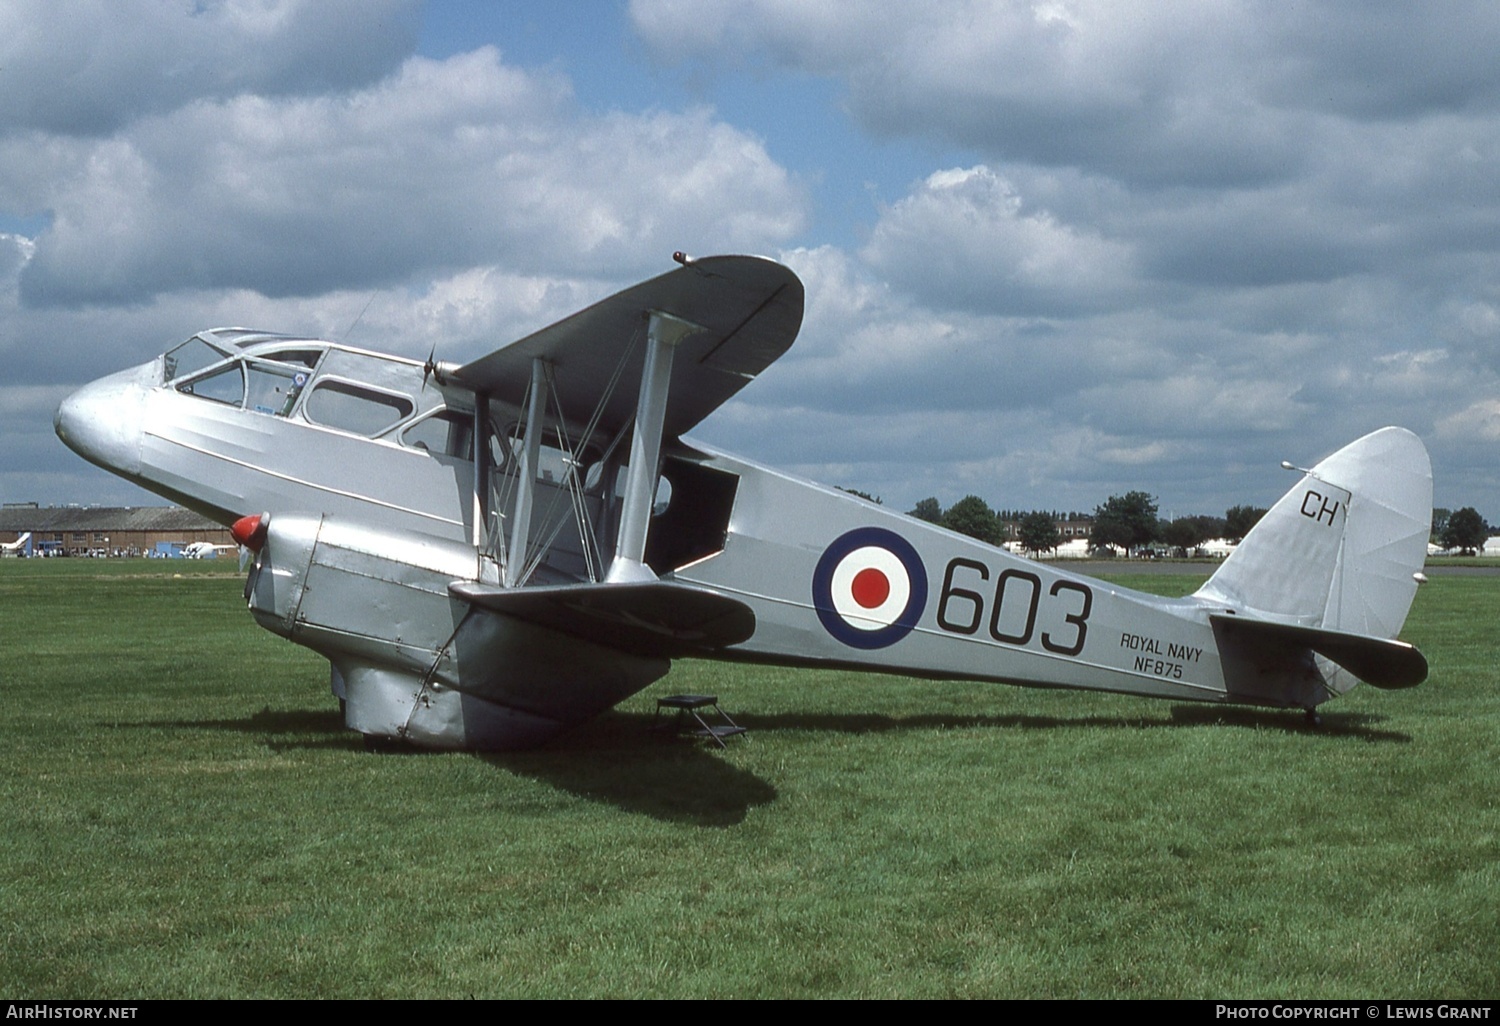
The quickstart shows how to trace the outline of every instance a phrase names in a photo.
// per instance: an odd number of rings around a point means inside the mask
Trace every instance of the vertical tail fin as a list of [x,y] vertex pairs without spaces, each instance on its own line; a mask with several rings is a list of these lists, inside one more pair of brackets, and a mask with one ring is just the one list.
[[1293,624],[1383,638],[1394,638],[1404,623],[1418,584],[1414,575],[1423,567],[1431,522],[1432,482],[1430,461],[1422,442],[1409,431],[1389,426],[1354,441],[1317,464],[1263,518],[1195,596],[1252,616]]

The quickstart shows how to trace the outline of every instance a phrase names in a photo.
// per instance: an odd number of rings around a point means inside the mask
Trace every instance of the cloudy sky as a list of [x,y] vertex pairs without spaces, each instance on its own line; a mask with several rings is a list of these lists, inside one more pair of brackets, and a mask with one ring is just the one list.
[[1399,423],[1422,435],[1434,459],[1437,503],[1500,518],[1500,4],[1486,2],[1069,0],[645,0],[583,3],[360,0],[2,0],[0,21],[0,500],[144,505],[159,501],[86,465],[53,437],[51,415],[63,395],[91,378],[143,361],[200,328],[228,323],[315,334],[409,355],[468,360],[670,265],[672,251],[765,253],[791,265],[808,285],[808,318],[795,348],[696,432],[702,439],[818,479],[875,493],[902,510],[932,494],[946,505],[973,491],[997,506],[1090,510],[1111,494],[1143,488],[1175,515],[1271,502],[1292,482],[1278,461],[1312,462],[1368,430]]

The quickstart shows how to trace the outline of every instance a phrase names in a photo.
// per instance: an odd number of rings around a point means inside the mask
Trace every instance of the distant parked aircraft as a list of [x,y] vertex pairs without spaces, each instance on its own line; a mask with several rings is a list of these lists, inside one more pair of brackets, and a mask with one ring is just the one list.
[[197,559],[215,558],[220,552],[234,552],[239,549],[239,545],[229,544],[218,545],[208,542],[194,542],[185,546],[182,551],[184,558]]

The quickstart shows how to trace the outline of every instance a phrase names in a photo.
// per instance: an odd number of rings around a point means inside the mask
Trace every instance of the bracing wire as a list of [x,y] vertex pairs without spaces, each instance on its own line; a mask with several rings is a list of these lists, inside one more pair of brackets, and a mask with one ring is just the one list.
[[[604,412],[617,389],[629,360],[643,338],[644,326],[638,326],[616,362],[576,445],[569,438],[563,409],[556,385],[555,368],[550,363],[545,366],[544,373],[556,419],[557,438],[566,458],[566,468],[562,487],[555,490],[539,522],[551,525],[545,536],[534,546],[528,545],[519,582],[524,583],[538,568],[560,533],[567,519],[556,516],[563,491],[567,491],[579,537],[587,574],[591,582],[597,581],[602,571],[603,558],[588,510],[583,479],[579,472],[583,458],[596,433]],[[613,439],[602,461],[608,461],[624,432]]]

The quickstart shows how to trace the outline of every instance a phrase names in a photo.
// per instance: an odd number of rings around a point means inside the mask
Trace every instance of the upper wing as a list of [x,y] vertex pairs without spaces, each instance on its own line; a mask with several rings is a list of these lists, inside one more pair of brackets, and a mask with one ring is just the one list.
[[[794,272],[772,260],[746,256],[704,257],[616,294],[535,333],[447,374],[445,381],[495,396],[525,391],[534,358],[540,357],[554,365],[558,398],[570,416],[586,417],[602,397],[633,337],[644,332],[648,311],[657,309],[705,328],[684,340],[675,352],[664,429],[666,437],[674,437],[696,425],[790,347],[803,319],[804,289]],[[624,366],[623,387],[612,392],[599,422],[607,431],[620,427],[633,415],[645,346],[636,345]]]

